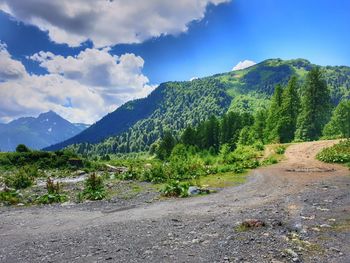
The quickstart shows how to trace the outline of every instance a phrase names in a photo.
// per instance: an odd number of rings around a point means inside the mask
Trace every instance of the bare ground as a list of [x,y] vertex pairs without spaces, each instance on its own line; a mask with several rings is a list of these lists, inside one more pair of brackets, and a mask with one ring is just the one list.
[[[205,196],[183,199],[174,199],[148,204],[140,203],[122,207],[116,203],[99,202],[91,209],[86,209],[90,205],[56,206],[49,206],[0,210],[0,262],[187,262],[344,262],[350,263],[350,172],[347,168],[337,165],[324,164],[314,159],[318,151],[335,143],[334,141],[319,141],[292,145],[286,150],[286,159],[279,164],[254,170],[246,183],[237,187],[226,188],[218,193]],[[251,218],[263,220],[267,225],[263,227],[246,229],[240,228],[238,223]]]

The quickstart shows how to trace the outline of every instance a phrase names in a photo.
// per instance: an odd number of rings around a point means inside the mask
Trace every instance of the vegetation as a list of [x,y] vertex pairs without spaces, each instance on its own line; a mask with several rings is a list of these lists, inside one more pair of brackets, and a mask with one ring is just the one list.
[[77,154],[71,151],[65,150],[63,151],[50,152],[40,151],[26,151],[8,152],[4,152],[0,153],[0,167],[7,169],[11,169],[26,166],[34,166],[38,169],[52,169],[56,168],[63,169],[70,169],[83,168],[78,166],[90,166],[91,164],[85,160],[84,162]]
[[16,173],[6,176],[4,181],[6,186],[9,187],[17,189],[21,189],[26,188],[32,185],[34,177],[32,173],[30,173],[31,171],[31,169],[20,168]]
[[188,192],[189,186],[190,186],[188,182],[184,182],[176,181],[172,180],[174,181],[170,181],[166,184],[164,186],[161,190],[161,192],[164,196],[171,197],[186,197],[188,196]]
[[324,162],[331,163],[339,163],[348,164],[349,167],[350,165],[350,140],[344,140],[339,143],[331,147],[322,150],[317,156],[318,159]]
[[92,173],[85,181],[85,187],[84,191],[80,194],[79,199],[86,198],[84,199],[93,200],[100,200],[104,198],[105,198],[106,194],[105,188],[104,186],[102,177],[96,175],[96,173]]
[[45,204],[59,203],[67,201],[68,198],[67,195],[61,193],[60,185],[57,181],[55,185],[54,181],[50,178],[48,178],[46,184],[47,193],[39,197],[37,200],[38,203]]
[[329,122],[325,127],[323,133],[327,138],[350,138],[350,100],[345,100],[344,98],[339,104],[334,111],[330,121]]
[[[343,99],[350,99],[350,67],[321,67],[317,70],[315,65],[303,59],[285,61],[277,59],[265,61],[247,69],[220,74],[205,78],[186,82],[169,82],[161,84],[154,92],[144,99],[132,101],[127,103],[79,135],[50,149],[61,148],[71,144],[70,149],[85,155],[101,155],[120,153],[139,152],[151,150],[152,145],[164,137],[166,131],[171,131],[173,137],[178,140],[178,136],[189,126],[195,127],[212,117],[221,118],[226,112],[244,113],[261,118],[265,113],[269,119],[268,128],[264,132],[265,143],[276,141],[287,142],[294,140],[295,131],[298,130],[297,140],[313,140],[321,136],[323,127],[329,120],[330,107],[326,107],[329,101],[334,107]],[[279,96],[283,100],[272,106],[277,110],[269,110],[270,98],[274,93],[276,85],[280,85]],[[262,139],[261,134],[256,135],[249,129],[250,137]],[[311,93],[318,100],[308,103]],[[315,127],[309,125],[312,118],[316,118]],[[277,124],[272,122],[282,115]],[[316,103],[323,103],[317,105],[315,110],[311,111]],[[301,107],[303,112],[298,114]],[[261,125],[255,125],[259,129]],[[317,110],[318,114],[313,114]],[[260,115],[256,115],[259,110]]]
[[300,114],[298,118],[296,134],[297,139],[306,141],[319,139],[318,138],[322,135],[322,131],[326,123],[328,122],[331,110],[330,97],[329,90],[325,81],[322,76],[320,69],[316,67],[309,72],[306,78],[306,81],[302,96],[302,109]]
[[19,203],[20,201],[20,196],[18,192],[12,189],[6,189],[2,191],[0,191],[0,202],[6,205],[15,205]]
[[[3,203],[18,203],[21,197],[15,189],[23,189],[32,185],[35,178],[55,169],[71,171],[82,169],[90,173],[84,184],[84,190],[77,195],[79,200],[100,200],[109,196],[111,192],[105,186],[105,181],[135,180],[160,184],[163,196],[187,196],[189,187],[195,185],[200,187],[207,184],[218,188],[239,183],[245,181],[245,172],[261,165],[268,165],[276,163],[283,158],[287,143],[297,140],[315,140],[322,136],[337,137],[348,137],[350,132],[350,109],[349,100],[341,92],[336,95],[329,90],[334,90],[328,80],[328,71],[323,71],[304,61],[293,61],[291,68],[278,59],[237,72],[232,72],[189,82],[173,82],[163,84],[149,97],[153,98],[151,105],[144,104],[150,99],[133,101],[124,105],[118,110],[105,118],[101,123],[82,134],[90,138],[92,131],[104,123],[112,124],[115,116],[119,116],[127,129],[116,128],[119,134],[98,144],[76,144],[63,151],[49,152],[29,150],[25,145],[19,146],[17,151],[12,153],[0,153],[0,166],[2,170],[11,171],[3,179],[5,185],[14,189],[2,191],[0,197]],[[318,157],[321,161],[349,163],[349,142],[347,141],[321,152]],[[46,187],[48,192],[35,199],[40,203],[65,202],[69,197],[61,191],[61,187],[48,177]],[[128,167],[126,172],[102,175],[98,171],[107,163],[112,165]],[[331,102],[338,100],[331,96],[343,97],[341,101],[332,114]],[[254,93],[255,104],[250,100],[245,104],[246,97]],[[133,117],[129,120],[121,116],[122,113]],[[249,105],[260,105],[252,111]],[[263,83],[268,85],[256,87],[257,83]],[[138,119],[137,114],[143,115],[143,119]],[[247,87],[255,87],[260,93]],[[99,135],[101,139],[108,132]],[[275,82],[275,88],[270,85]]]

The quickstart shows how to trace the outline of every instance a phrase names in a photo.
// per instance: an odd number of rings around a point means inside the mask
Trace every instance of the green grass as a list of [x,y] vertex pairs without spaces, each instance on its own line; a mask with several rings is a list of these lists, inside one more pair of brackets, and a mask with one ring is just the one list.
[[228,173],[217,174],[213,175],[203,176],[193,182],[198,185],[211,188],[222,188],[236,186],[242,184],[246,181],[247,177],[247,173],[241,174],[237,174],[230,172],[226,172]]

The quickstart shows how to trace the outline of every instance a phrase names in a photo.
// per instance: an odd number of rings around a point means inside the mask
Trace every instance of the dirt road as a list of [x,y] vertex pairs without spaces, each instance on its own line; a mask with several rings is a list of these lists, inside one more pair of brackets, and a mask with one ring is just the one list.
[[[253,171],[247,183],[237,187],[227,188],[218,193],[200,197],[170,200],[121,209],[112,204],[101,203],[100,209],[90,211],[80,206],[65,206],[21,208],[0,210],[0,262],[184,262],[350,262],[350,172],[347,168],[337,165],[325,164],[315,160],[316,153],[324,147],[332,145],[334,141],[321,141],[291,145],[286,152],[286,159],[278,164]],[[239,223],[250,218],[256,218],[265,222],[267,226],[243,231],[238,227]]]

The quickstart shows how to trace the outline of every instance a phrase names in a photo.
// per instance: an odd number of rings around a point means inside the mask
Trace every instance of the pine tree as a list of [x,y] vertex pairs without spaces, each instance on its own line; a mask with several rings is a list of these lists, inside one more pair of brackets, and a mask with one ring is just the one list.
[[219,140],[219,123],[216,117],[212,116],[205,124],[204,129],[204,140],[203,144],[204,148],[209,149],[213,149],[213,150],[216,154],[219,150],[219,145],[220,147]]
[[267,142],[278,141],[280,140],[279,135],[279,126],[278,126],[281,115],[280,113],[282,101],[282,96],[283,90],[281,85],[277,85],[275,88],[274,93],[271,100],[271,105],[268,114],[267,121],[266,119],[265,140]]
[[302,104],[301,102],[302,109],[297,122],[297,129],[295,135],[296,139],[301,140],[309,141],[310,140],[315,140],[319,138],[325,125],[329,121],[331,107],[330,104],[330,93],[328,89],[327,85],[322,76],[321,70],[317,67],[315,67],[307,74],[306,81],[302,96]]
[[284,143],[289,142],[293,140],[296,129],[297,120],[299,112],[300,106],[300,99],[298,93],[298,80],[296,76],[293,76],[288,83],[287,87],[284,90],[282,96],[282,102],[280,112],[280,117],[278,125],[277,124],[280,142]]
[[325,127],[323,133],[325,136],[330,137],[341,137],[350,138],[350,100],[346,99],[343,99],[338,105],[334,111],[332,117],[330,121]]
[[250,130],[250,141],[252,142],[257,141],[264,142],[266,126],[266,123],[267,111],[262,109],[257,112],[254,117],[254,123]]
[[235,147],[239,137],[239,133],[240,131],[243,127],[242,122],[242,118],[240,114],[236,112],[229,112],[223,116],[221,123],[220,132],[220,143],[223,144],[228,144],[229,146],[232,151]]

